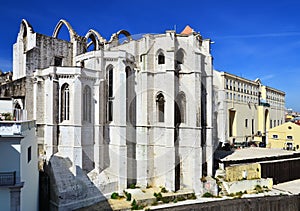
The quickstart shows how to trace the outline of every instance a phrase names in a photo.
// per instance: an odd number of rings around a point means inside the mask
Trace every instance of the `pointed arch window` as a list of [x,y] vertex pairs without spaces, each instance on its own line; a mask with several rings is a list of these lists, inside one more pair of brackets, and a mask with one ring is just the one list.
[[183,50],[179,50],[178,52],[177,50],[176,57],[176,64],[179,65],[184,63],[184,55]]
[[159,93],[156,98],[157,110],[158,122],[164,122],[165,101],[164,95],[161,93]]
[[180,94],[179,92],[178,99],[178,103],[180,114],[180,122],[183,123],[186,121],[186,98],[185,93],[181,92]]
[[163,53],[161,51],[158,55],[158,64],[165,64],[165,57]]
[[107,121],[113,121],[113,67],[111,66],[110,65],[107,69],[106,78],[107,76],[107,94],[108,98],[107,105]]
[[61,118],[62,122],[64,120],[69,120],[70,118],[70,97],[69,86],[66,82],[65,85],[64,83],[61,89]]
[[91,122],[91,88],[87,85],[86,85],[83,92],[83,120],[87,122]]

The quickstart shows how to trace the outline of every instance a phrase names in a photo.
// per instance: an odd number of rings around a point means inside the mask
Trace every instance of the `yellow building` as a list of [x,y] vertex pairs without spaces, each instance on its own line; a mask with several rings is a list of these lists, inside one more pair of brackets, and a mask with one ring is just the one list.
[[216,132],[214,136],[217,142],[246,145],[254,142],[263,146],[266,142],[266,135],[270,128],[272,128],[282,124],[285,120],[285,92],[276,89],[262,84],[261,79],[251,80],[225,72],[221,72],[214,70],[214,104],[215,116],[214,116]]
[[278,148],[290,150],[300,150],[300,126],[296,124],[291,122],[288,122],[273,128],[269,130],[268,137],[268,142],[267,147],[272,148]]

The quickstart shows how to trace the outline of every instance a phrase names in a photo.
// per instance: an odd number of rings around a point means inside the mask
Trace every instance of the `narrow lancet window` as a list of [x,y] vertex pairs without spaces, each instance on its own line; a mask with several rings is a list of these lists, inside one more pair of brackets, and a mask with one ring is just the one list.
[[164,118],[165,102],[164,95],[161,93],[157,95],[156,102],[157,106],[158,118],[158,122],[164,122]]
[[69,86],[68,84],[64,84],[62,87],[61,92],[61,118],[62,122],[64,120],[69,120],[70,118],[70,99]]

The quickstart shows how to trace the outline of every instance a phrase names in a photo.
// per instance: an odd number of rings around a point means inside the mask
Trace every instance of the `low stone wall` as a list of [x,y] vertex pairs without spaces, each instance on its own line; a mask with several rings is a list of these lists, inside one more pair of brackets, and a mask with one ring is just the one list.
[[268,211],[275,211],[273,210],[282,211],[295,211],[300,210],[300,195],[284,195],[282,196],[272,196],[264,197],[246,198],[226,200],[215,201],[213,202],[199,203],[187,205],[183,205],[174,207],[162,208],[155,210],[160,210],[169,211],[174,210],[179,211],[190,210],[205,211],[209,210],[226,211],[241,211],[239,210],[248,211],[255,211],[259,210]]
[[260,179],[261,177],[261,167],[259,163],[250,163],[252,164],[248,164],[236,165],[230,166],[225,168],[226,172],[226,176],[225,180],[229,182],[233,181],[237,181],[245,179],[250,179],[248,180],[255,179]]
[[230,182],[223,182],[223,186],[224,186],[228,194],[233,194],[239,192],[249,191],[253,190],[254,191],[257,186],[260,186],[261,188],[266,187],[269,189],[272,189],[273,183],[272,179],[270,178],[266,178],[268,179],[249,180],[246,180]]

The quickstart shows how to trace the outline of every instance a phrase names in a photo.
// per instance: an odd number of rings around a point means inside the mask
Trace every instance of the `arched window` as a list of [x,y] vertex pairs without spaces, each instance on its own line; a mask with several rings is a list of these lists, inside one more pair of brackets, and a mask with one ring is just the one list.
[[182,49],[180,50],[178,50],[176,54],[176,59],[175,57],[176,61],[176,64],[179,65],[184,63],[184,54]]
[[163,53],[161,51],[158,55],[158,64],[165,64],[165,57]]
[[107,121],[113,121],[113,67],[111,66],[110,65],[107,69],[106,75],[107,79],[107,94],[108,98],[107,105]]
[[180,113],[180,122],[183,123],[186,121],[186,97],[184,93],[182,92],[180,92],[178,96],[178,105]]
[[65,85],[64,83],[61,89],[61,118],[62,122],[64,120],[69,120],[70,118],[70,99],[69,86],[66,82]]
[[157,110],[158,122],[164,122],[164,110],[165,102],[164,95],[161,93],[159,93],[156,98]]
[[89,122],[91,122],[91,89],[90,87],[86,85],[83,91],[83,120]]

